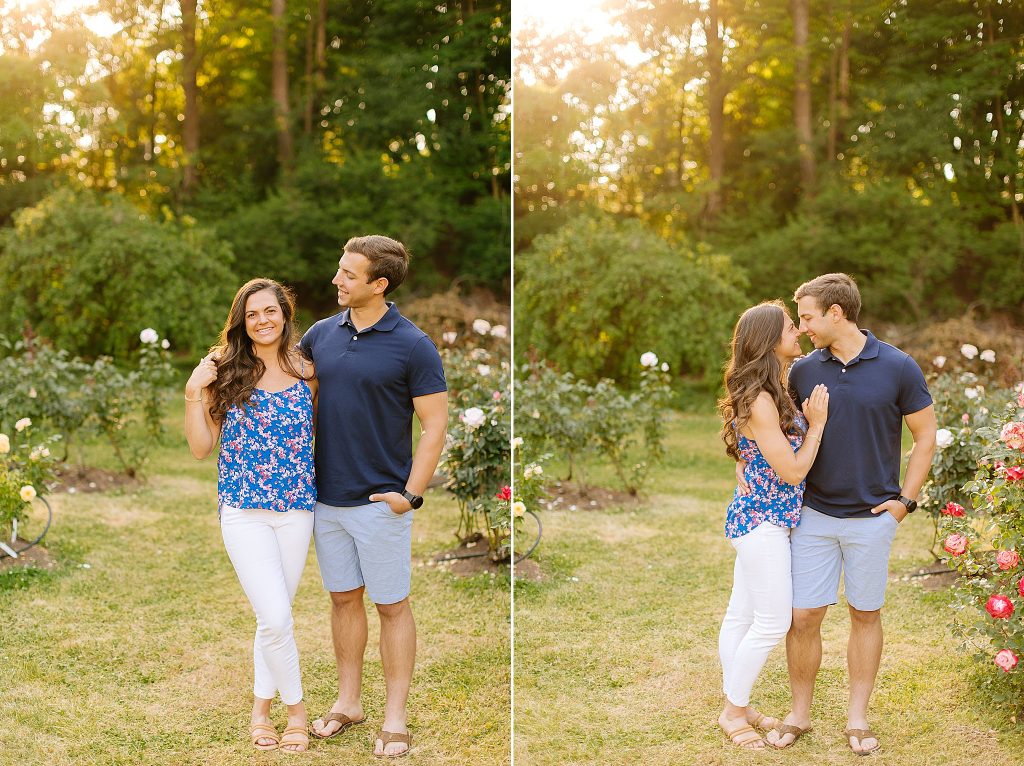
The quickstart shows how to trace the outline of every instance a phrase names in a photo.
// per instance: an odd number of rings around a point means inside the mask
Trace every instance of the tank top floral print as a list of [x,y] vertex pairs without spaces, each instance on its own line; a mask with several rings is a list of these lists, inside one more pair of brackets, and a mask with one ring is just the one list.
[[[749,533],[764,521],[785,528],[792,528],[799,524],[806,481],[796,485],[785,483],[770,465],[759,449],[755,441],[747,438],[741,433],[737,433],[738,450],[746,465],[744,476],[750,488],[749,494],[740,495],[738,487],[728,508],[724,535],[730,539],[737,538]],[[802,414],[798,412],[796,420],[802,430],[794,430],[786,435],[795,453],[801,447],[807,423]]]
[[294,509],[313,510],[316,503],[316,489],[313,456],[313,412],[311,391],[305,381],[301,380],[281,392],[270,392],[256,388],[245,408],[235,405],[228,410],[222,424],[221,443],[218,465],[218,504],[243,509],[265,509],[284,512]]

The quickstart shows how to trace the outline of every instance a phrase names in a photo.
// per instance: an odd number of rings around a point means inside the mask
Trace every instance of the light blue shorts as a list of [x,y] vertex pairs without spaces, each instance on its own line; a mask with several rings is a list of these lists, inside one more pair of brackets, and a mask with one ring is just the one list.
[[411,534],[414,510],[396,515],[385,501],[351,507],[335,507],[318,502],[314,510],[314,541],[324,589],[331,592],[346,592],[365,586],[367,595],[375,604],[394,604],[409,596],[411,585]]
[[862,611],[880,610],[884,602],[888,573],[888,560],[898,521],[888,512],[882,512],[878,517],[856,518],[835,518],[804,505],[801,511],[800,523],[791,533],[791,545],[794,609],[810,609],[836,604],[841,570],[843,575],[846,599],[853,608]]

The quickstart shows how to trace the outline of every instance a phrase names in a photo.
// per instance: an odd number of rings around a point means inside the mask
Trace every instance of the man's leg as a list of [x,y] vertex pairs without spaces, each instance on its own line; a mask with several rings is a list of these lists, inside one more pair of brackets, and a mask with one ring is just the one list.
[[[804,729],[811,725],[810,714],[816,678],[822,658],[822,645],[820,627],[827,611],[827,606],[808,609],[794,608],[792,625],[786,637],[786,650],[792,700],[791,712],[785,716],[784,723]],[[776,747],[786,747],[795,740],[794,735],[788,733],[780,735],[776,732],[769,732],[767,740]]]
[[[344,592],[331,592],[331,628],[338,678],[338,697],[330,712],[344,714],[354,721],[361,721],[364,717],[360,699],[362,672],[368,629],[363,601],[364,587]],[[320,718],[312,724],[313,731],[321,736],[329,736],[342,727],[338,721],[330,721],[325,724]]]
[[[408,733],[406,707],[414,668],[416,645],[416,633],[414,620],[409,599],[405,599],[395,604],[376,604],[381,623],[380,638],[380,649],[386,685],[386,699],[385,714],[382,729],[389,732],[404,734]],[[406,749],[406,745],[399,743],[389,743],[384,747],[379,739],[375,744],[375,754],[396,755]]]
[[[880,610],[868,611],[861,611],[850,606],[851,629],[848,647],[848,667],[850,682],[850,696],[848,710],[848,729],[868,729],[867,710],[880,662],[883,645],[883,634]],[[878,741],[872,737],[867,737],[862,740],[851,736],[851,748],[858,752],[870,751],[878,747]]]

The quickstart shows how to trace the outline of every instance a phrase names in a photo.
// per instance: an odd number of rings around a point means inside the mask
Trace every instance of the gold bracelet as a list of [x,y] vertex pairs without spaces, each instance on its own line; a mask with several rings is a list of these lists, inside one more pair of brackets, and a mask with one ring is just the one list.
[[190,399],[186,394],[184,397],[186,402],[198,403],[199,402],[205,402],[204,398],[203,400],[202,394],[198,399]]
[[813,439],[821,443],[821,436],[808,432],[807,437],[808,438]]

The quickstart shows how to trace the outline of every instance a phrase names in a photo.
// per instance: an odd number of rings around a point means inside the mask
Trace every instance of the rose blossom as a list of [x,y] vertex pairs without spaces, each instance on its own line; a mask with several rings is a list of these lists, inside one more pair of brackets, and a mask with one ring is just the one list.
[[1020,466],[1009,466],[1005,468],[1004,473],[1007,481],[1018,481],[1024,478],[1024,467]]
[[449,331],[442,334],[442,338],[445,343],[451,346],[455,341],[457,337],[457,333],[453,331]]
[[33,486],[29,485],[24,485],[20,490],[20,495],[21,499],[25,502],[29,502],[37,496],[37,493]]
[[956,533],[948,535],[944,542],[943,547],[948,553],[954,556],[962,555],[966,551],[969,542],[967,538]]
[[967,398],[972,400],[978,398],[980,394],[979,389],[975,387],[969,387],[964,389],[964,393]]
[[10,452],[10,442],[9,437],[5,434],[0,433],[0,454],[5,454]]
[[145,328],[140,334],[140,342],[147,344],[151,344],[155,343],[159,340],[159,336],[153,328]]
[[932,360],[933,365],[941,369],[945,364],[947,360],[945,356],[940,355],[936,357]]
[[936,445],[941,449],[946,448],[953,444],[954,440],[952,432],[948,429],[943,428],[936,431]]
[[971,344],[963,344],[960,349],[960,353],[968,359],[974,359],[978,354],[978,348]]
[[1004,425],[1001,431],[999,438],[1012,449],[1024,449],[1024,422],[1009,422]]
[[507,338],[507,328],[503,325],[494,325],[490,330],[490,334],[494,337],[501,339]]
[[661,366],[661,371],[664,372],[668,372],[670,368],[669,364],[667,363],[662,363]]
[[498,401],[502,399],[502,394],[501,392],[496,390],[492,394],[492,398],[494,401]]
[[471,429],[474,429],[485,423],[486,417],[481,409],[477,407],[471,407],[466,410],[460,415],[460,419]]
[[15,423],[15,427],[16,431],[21,432],[32,425],[31,418],[22,418]]
[[1018,591],[1021,596],[1024,597],[1024,578],[1022,578],[1018,583]]
[[491,369],[489,365],[483,364],[477,365],[477,371],[478,375],[482,376],[486,376],[490,375]]
[[941,514],[955,517],[963,517],[966,515],[963,506],[951,501],[947,503],[945,507],[941,509]]
[[523,445],[524,441],[522,437],[517,436],[512,439],[512,446],[515,450],[515,448],[519,448]]
[[1008,672],[1014,668],[1018,663],[1018,657],[1014,652],[1009,649],[1004,649],[997,653],[994,659],[995,664],[999,666],[1004,672]]
[[161,347],[165,350],[169,349],[170,348],[170,344],[169,340],[165,338],[161,342]]
[[993,594],[988,599],[985,606],[986,611],[995,619],[1006,619],[1013,615],[1014,610],[1014,606],[1010,599],[1000,594]]
[[498,499],[507,501],[511,499],[512,495],[510,486],[506,485],[494,496]]
[[654,352],[649,351],[642,354],[640,358],[640,364],[645,367],[656,367],[658,364],[658,358]]
[[481,319],[475,319],[472,324],[472,327],[474,331],[481,335],[485,335],[489,333],[491,329],[491,325],[487,320]]
[[1001,550],[997,552],[996,561],[999,569],[1006,571],[1015,568],[1020,560],[1019,554],[1014,550]]
[[1023,385],[1021,389],[1018,393],[1017,402],[1019,408],[1024,408],[1024,386]]
[[525,504],[521,501],[517,501],[512,504],[512,509],[513,515],[517,517],[521,517],[525,514],[526,508]]
[[996,357],[994,350],[990,349],[986,349],[982,351],[981,350],[979,358],[983,361],[991,363],[995,363]]

